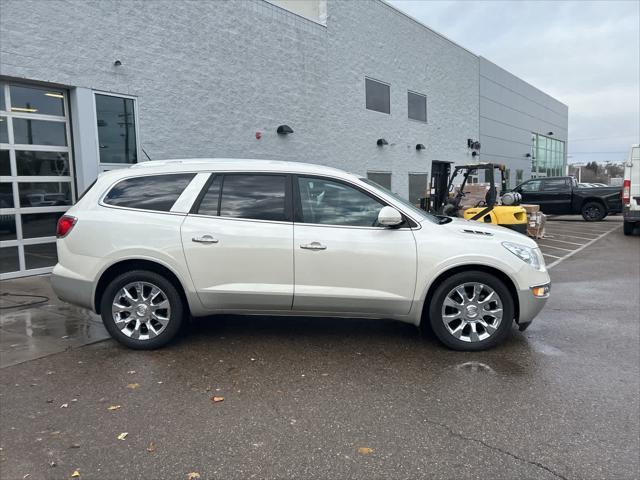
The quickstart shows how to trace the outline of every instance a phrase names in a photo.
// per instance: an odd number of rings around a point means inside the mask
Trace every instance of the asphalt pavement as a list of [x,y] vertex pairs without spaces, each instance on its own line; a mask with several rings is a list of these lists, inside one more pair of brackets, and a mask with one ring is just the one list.
[[531,327],[525,333],[515,331],[504,345],[487,352],[463,353],[446,350],[432,338],[422,339],[414,327],[390,321],[223,316],[198,320],[175,345],[152,352],[132,351],[107,340],[0,369],[0,478],[5,479],[67,479],[77,471],[82,479],[109,479],[358,478],[633,479],[640,477],[640,329],[640,237],[624,237],[619,221],[613,230],[552,267],[552,298]]

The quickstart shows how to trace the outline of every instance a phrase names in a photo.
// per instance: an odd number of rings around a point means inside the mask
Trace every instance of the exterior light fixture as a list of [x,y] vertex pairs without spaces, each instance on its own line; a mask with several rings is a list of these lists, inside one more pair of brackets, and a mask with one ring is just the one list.
[[285,124],[284,124],[277,127],[277,134],[282,134],[282,135],[294,133],[293,129],[289,126]]
[[422,144],[418,143],[420,144],[416,144],[416,150],[421,151],[419,150],[424,150],[426,147]]
[[473,151],[472,153],[472,157],[475,157],[479,155],[479,153],[477,151]]
[[527,158],[530,158],[531,156],[531,154],[530,153],[526,153],[524,156]]
[[547,135],[552,136],[554,135],[554,132],[551,131],[547,133]]
[[117,67],[122,65],[122,64],[121,60],[117,59],[114,62],[114,66],[116,66]]
[[388,145],[387,139],[382,138],[378,139],[377,142],[376,142],[378,146],[383,146]]

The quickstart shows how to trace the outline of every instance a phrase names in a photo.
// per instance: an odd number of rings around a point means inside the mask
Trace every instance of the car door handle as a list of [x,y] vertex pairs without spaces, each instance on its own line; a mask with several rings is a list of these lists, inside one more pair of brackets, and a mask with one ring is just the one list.
[[192,240],[194,242],[208,244],[218,243],[220,241],[212,236],[207,234],[208,235],[197,236],[193,237]]
[[325,250],[328,248],[325,246],[318,242],[311,242],[313,243],[306,244],[302,244],[301,243],[300,248],[304,249],[313,250]]

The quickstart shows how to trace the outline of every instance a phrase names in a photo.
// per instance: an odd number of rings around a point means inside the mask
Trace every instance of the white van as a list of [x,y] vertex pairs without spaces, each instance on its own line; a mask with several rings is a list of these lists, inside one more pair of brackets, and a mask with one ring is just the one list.
[[640,144],[632,145],[625,167],[622,196],[624,226],[624,235],[631,235],[635,226],[640,223]]

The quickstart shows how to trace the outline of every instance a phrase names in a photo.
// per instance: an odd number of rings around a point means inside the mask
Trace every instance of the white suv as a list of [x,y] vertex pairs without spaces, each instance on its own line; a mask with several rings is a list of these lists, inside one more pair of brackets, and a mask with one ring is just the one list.
[[507,336],[514,320],[523,331],[545,304],[551,283],[539,248],[530,238],[501,227],[428,214],[367,179],[324,166],[274,161],[227,159],[196,159],[145,162],[130,168],[104,173],[58,223],[58,259],[51,280],[58,297],[99,313],[112,337],[131,348],[148,349],[164,345],[176,335],[186,317],[222,313],[387,318],[429,327],[444,344],[457,350],[481,350],[495,345]]

